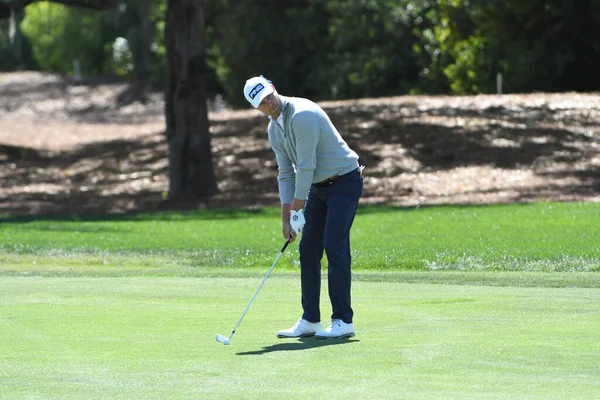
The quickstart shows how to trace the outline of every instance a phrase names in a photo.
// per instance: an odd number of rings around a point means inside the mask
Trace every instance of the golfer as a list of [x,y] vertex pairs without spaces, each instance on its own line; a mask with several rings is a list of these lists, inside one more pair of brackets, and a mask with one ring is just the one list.
[[[271,82],[261,75],[247,80],[243,93],[251,105],[269,117],[268,138],[275,155],[278,166],[278,182],[281,205],[282,229],[284,238],[293,241],[302,233],[299,247],[301,271],[301,301],[303,313],[300,319],[290,328],[278,332],[278,337],[293,338],[312,336],[322,339],[331,339],[351,337],[355,335],[351,302],[351,266],[350,233],[363,187],[363,174],[358,162],[358,156],[345,142],[323,109],[308,99],[280,95]],[[323,331],[320,312],[321,262],[324,250],[328,261],[328,288],[332,309],[331,324]]]

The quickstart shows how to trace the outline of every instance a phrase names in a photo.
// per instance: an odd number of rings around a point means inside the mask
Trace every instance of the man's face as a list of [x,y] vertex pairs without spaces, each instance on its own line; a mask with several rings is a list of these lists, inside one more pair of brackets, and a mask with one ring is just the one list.
[[282,104],[281,100],[278,96],[276,90],[270,94],[262,100],[260,104],[257,109],[266,115],[270,116],[273,118],[277,118],[281,112]]

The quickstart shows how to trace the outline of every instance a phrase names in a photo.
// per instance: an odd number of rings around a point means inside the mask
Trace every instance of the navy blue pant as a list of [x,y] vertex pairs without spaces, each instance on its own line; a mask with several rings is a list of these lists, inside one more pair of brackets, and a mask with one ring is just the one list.
[[347,323],[353,323],[353,311],[351,307],[351,267],[350,230],[354,220],[363,187],[363,180],[358,169],[341,176],[331,183],[311,186],[305,206],[305,224],[299,246],[301,270],[301,282],[303,314],[302,318],[311,322],[321,322],[320,307],[321,273],[321,260],[325,251],[328,262],[328,287],[332,310],[332,319],[340,319]]

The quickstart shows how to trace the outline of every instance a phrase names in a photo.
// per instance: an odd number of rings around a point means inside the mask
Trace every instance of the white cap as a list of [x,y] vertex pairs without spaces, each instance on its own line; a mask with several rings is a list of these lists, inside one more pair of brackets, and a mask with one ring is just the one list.
[[244,89],[244,94],[247,100],[254,108],[258,107],[263,99],[274,91],[272,83],[261,75],[261,76],[251,78],[247,80]]

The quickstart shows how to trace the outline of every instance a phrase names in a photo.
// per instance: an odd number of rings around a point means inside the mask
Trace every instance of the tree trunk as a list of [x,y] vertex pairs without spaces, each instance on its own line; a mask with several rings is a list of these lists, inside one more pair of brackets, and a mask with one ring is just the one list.
[[169,198],[195,198],[216,194],[217,186],[213,168],[206,97],[205,40],[204,19],[204,0],[168,0],[165,30],[165,39],[167,63],[167,75],[165,92],[166,124],[169,155],[169,177],[170,183]]

